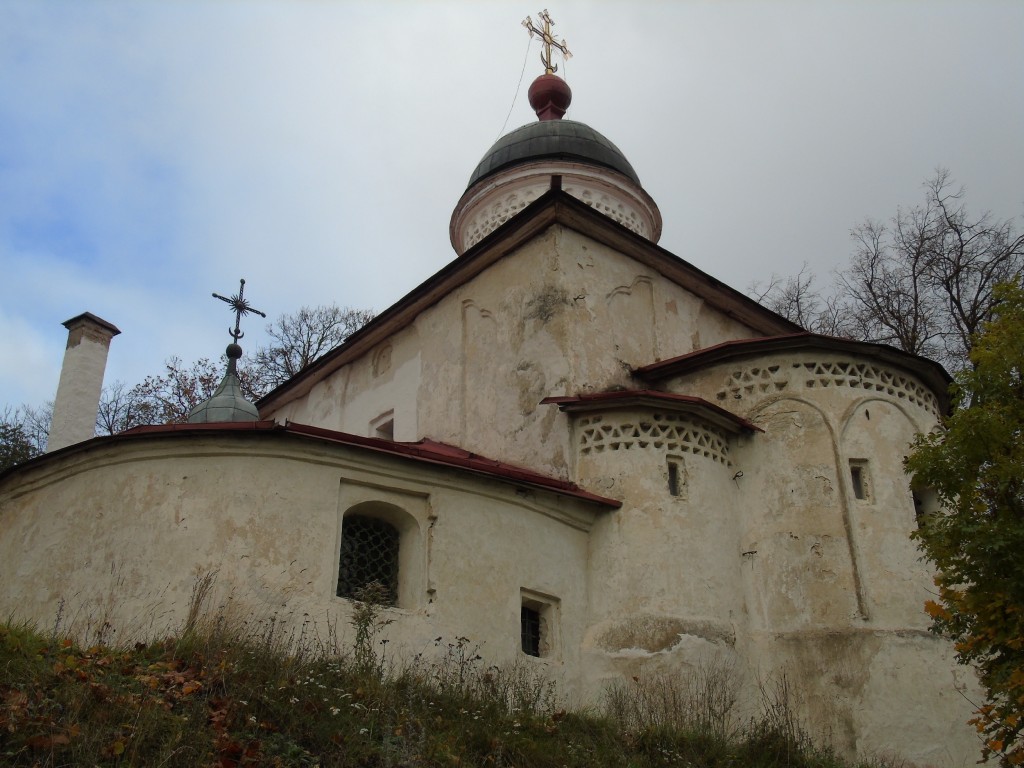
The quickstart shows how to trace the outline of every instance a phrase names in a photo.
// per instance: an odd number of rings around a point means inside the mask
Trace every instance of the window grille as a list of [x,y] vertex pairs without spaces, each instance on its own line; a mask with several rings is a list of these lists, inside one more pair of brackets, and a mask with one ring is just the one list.
[[558,598],[521,588],[520,637],[520,647],[523,654],[540,658],[548,658],[556,656],[558,652]]
[[541,616],[540,611],[524,604],[521,608],[521,648],[524,653],[536,657],[541,657]]
[[398,572],[400,533],[395,527],[380,519],[358,515],[348,515],[343,521],[337,596],[362,600],[365,588],[375,583],[383,590],[382,603],[395,606],[398,598]]

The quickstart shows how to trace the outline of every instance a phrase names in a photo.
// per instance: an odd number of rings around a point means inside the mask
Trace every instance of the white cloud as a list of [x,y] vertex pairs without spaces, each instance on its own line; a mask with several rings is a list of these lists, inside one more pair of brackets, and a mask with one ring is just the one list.
[[[498,135],[517,86],[530,38],[518,25],[526,11],[516,3],[103,3],[75,4],[44,0],[0,5],[0,317],[5,318],[5,373],[0,379],[0,403],[24,398],[58,367],[63,348],[62,320],[89,309],[125,331],[111,346],[110,377],[136,381],[175,353],[187,359],[216,355],[226,341],[227,313],[208,294],[231,292],[244,275],[252,301],[272,315],[327,301],[382,309],[454,257],[448,242],[448,219],[473,167]],[[969,188],[968,205],[1007,217],[1022,212],[1024,51],[1015,38],[1024,21],[1024,5],[1004,3],[633,3],[626,6],[573,1],[551,11],[575,55],[565,70],[576,97],[569,116],[592,125],[623,149],[666,218],[662,245],[739,288],[772,272],[793,273],[807,260],[823,277],[849,255],[848,230],[865,216],[886,217],[921,198],[921,182],[941,163]],[[539,65],[534,42],[507,131],[532,119],[524,94]],[[39,366],[40,344],[48,346],[52,362]]]

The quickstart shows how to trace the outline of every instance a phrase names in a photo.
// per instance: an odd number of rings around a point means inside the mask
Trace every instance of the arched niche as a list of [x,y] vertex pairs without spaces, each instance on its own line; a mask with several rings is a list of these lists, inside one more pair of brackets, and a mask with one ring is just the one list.
[[859,572],[859,551],[848,518],[838,457],[838,442],[833,421],[817,404],[798,397],[782,397],[760,405],[749,417],[765,431],[750,439],[733,458],[744,475],[736,480],[740,493],[740,544],[744,562],[742,568],[755,628],[782,630],[847,627],[855,620],[866,618],[864,594]]
[[[365,549],[372,548],[374,558],[393,558],[396,571],[392,604],[399,608],[417,608],[422,600],[425,568],[424,543],[420,526],[415,517],[400,506],[379,500],[369,500],[352,505],[343,511],[339,538],[336,580],[340,597],[349,598],[356,596],[351,588],[353,581],[350,567],[342,558],[367,556]],[[377,568],[378,563],[366,562],[354,569],[367,579],[386,571],[389,563]],[[396,552],[391,551],[389,530],[397,541]],[[342,585],[347,581],[349,588],[342,590]],[[356,573],[355,581],[359,581],[360,574]],[[350,578],[345,578],[347,567]]]
[[916,417],[916,410],[884,397],[866,397],[853,404],[844,416],[839,434],[840,468],[846,475],[846,501],[862,555],[863,575],[871,601],[872,618],[879,623],[904,627],[923,628],[928,624],[922,607],[933,591],[931,567],[921,560],[921,554],[911,536],[917,525],[911,477],[904,471],[904,462],[915,436],[929,426]]

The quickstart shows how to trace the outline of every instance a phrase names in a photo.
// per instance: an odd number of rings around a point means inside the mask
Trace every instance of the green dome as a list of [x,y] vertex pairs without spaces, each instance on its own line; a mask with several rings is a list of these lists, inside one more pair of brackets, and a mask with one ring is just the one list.
[[226,351],[229,361],[227,371],[212,397],[193,408],[188,417],[188,423],[245,422],[258,421],[259,415],[256,406],[245,399],[236,372],[236,362],[243,352],[237,344],[230,344]]

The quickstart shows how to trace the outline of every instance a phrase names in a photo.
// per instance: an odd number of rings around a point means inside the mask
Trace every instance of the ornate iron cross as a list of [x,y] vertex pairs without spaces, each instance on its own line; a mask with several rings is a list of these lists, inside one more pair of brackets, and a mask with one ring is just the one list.
[[248,301],[244,299],[244,290],[245,280],[240,278],[240,288],[238,294],[229,298],[215,293],[211,295],[229,304],[236,314],[236,321],[233,331],[229,326],[229,333],[236,342],[245,335],[240,329],[240,321],[241,317],[250,313],[259,315],[265,318],[266,314],[259,310],[252,307]]
[[527,17],[521,24],[528,30],[531,38],[535,35],[541,38],[543,46],[541,54],[541,60],[545,68],[545,74],[554,74],[558,69],[557,64],[553,64],[551,60],[552,48],[557,48],[567,60],[572,56],[565,41],[558,41],[551,35],[551,27],[555,25],[546,9],[537,14],[543,23],[543,28],[534,25],[531,17]]

